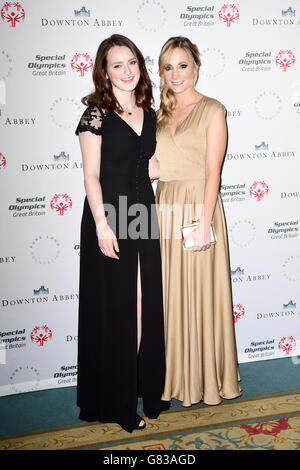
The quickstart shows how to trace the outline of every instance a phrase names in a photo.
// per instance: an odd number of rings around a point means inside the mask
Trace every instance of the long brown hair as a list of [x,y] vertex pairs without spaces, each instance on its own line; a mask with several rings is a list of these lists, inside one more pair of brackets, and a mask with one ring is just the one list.
[[194,87],[198,79],[199,68],[201,64],[199,51],[197,45],[192,43],[188,38],[182,36],[170,37],[163,46],[160,53],[159,60],[160,90],[160,107],[157,113],[157,130],[163,129],[167,123],[176,104],[176,98],[174,92],[169,88],[164,79],[164,68],[168,54],[172,49],[181,48],[185,50],[193,60],[194,66]]
[[110,80],[106,78],[107,68],[107,55],[110,49],[115,46],[124,46],[129,48],[137,60],[140,72],[140,78],[135,90],[136,105],[144,109],[149,108],[153,102],[152,89],[152,84],[147,71],[144,58],[142,54],[135,44],[127,37],[117,34],[113,34],[113,35],[102,41],[98,48],[98,49],[93,70],[93,80],[95,88],[95,91],[81,99],[82,103],[88,106],[92,104],[96,104],[104,110],[108,112],[114,112],[123,113],[123,109],[116,98],[113,92]]

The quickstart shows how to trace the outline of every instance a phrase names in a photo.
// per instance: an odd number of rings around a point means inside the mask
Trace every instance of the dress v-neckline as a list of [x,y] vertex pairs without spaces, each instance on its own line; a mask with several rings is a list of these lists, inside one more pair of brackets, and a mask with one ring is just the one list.
[[126,125],[129,127],[136,136],[141,137],[143,133],[145,120],[145,111],[143,108],[143,121],[142,125],[141,134],[138,134],[128,122],[125,121],[119,114],[114,111],[114,114],[120,118],[125,124]]
[[176,134],[178,130],[192,114],[199,104],[200,103],[203,101],[204,97],[204,95],[202,95],[201,99],[196,103],[192,109],[176,128],[174,133],[172,134],[170,127],[169,125],[168,128],[168,129],[171,136],[173,138]]

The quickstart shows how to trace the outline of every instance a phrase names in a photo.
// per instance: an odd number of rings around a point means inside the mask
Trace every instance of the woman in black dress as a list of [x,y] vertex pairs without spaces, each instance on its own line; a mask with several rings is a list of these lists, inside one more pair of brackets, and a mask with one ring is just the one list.
[[143,411],[148,418],[155,418],[169,405],[160,401],[164,386],[165,364],[160,249],[157,217],[153,210],[155,202],[154,195],[148,172],[149,161],[155,150],[156,142],[155,136],[156,126],[155,114],[151,107],[152,89],[142,54],[128,38],[120,35],[113,35],[101,43],[98,49],[93,74],[95,92],[81,100],[88,106],[84,112],[76,130],[81,146],[86,194],[81,224],[81,246],[79,291],[78,368],[77,404],[80,408],[79,418],[88,421],[116,422],[128,432],[145,427],[145,422],[137,413],[137,396],[143,397]]

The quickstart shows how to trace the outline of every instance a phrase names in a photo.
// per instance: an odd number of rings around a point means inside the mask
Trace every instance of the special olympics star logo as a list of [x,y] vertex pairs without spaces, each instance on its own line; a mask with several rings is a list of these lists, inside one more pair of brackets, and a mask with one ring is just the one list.
[[292,336],[288,337],[282,337],[278,344],[278,349],[282,351],[287,355],[296,348],[296,341],[294,337]]
[[224,4],[219,11],[219,18],[221,22],[225,23],[227,27],[230,27],[232,23],[233,23],[239,19],[239,11],[237,7],[233,4]]
[[91,57],[86,53],[80,54],[82,53],[77,53],[72,57],[71,62],[71,67],[74,71],[78,72],[81,77],[83,77],[84,76],[86,72],[93,68],[93,61]]
[[1,153],[0,154],[0,169],[4,169],[6,166],[6,160],[5,156]]
[[276,57],[275,61],[276,65],[280,67],[283,72],[287,71],[289,67],[293,66],[295,63],[295,56],[291,50],[283,51],[285,50],[280,50]]
[[269,191],[269,188],[267,184],[263,181],[260,182],[256,181],[255,181],[250,188],[250,196],[255,198],[257,202],[258,201],[261,201],[264,197],[268,195]]
[[18,2],[5,2],[1,10],[1,16],[2,20],[8,22],[10,25],[10,27],[15,28],[18,23],[20,23],[21,19],[23,22],[25,18],[25,11],[21,4]]
[[235,304],[237,305],[233,305],[233,311],[234,323],[237,323],[241,318],[245,316],[245,308],[240,304]]
[[50,339],[52,339],[52,332],[50,328],[46,325],[42,325],[44,326],[35,326],[33,330],[32,330],[30,334],[30,338],[32,342],[37,344],[40,346],[44,346],[45,343]]
[[50,203],[50,205],[51,209],[55,211],[61,216],[68,210],[72,208],[72,201],[70,197],[66,194],[55,194],[52,199]]

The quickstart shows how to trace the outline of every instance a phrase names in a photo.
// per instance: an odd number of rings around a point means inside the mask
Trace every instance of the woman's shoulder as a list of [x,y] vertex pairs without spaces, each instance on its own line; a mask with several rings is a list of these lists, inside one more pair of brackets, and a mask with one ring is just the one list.
[[79,122],[75,132],[76,136],[80,132],[89,131],[97,135],[101,135],[102,131],[102,122],[105,115],[104,111],[95,103],[91,103],[91,104],[87,106],[82,115]]
[[223,103],[216,99],[212,97],[210,97],[203,95],[205,96],[203,96],[206,102],[207,103],[205,103],[208,108],[208,109],[217,111],[217,109],[222,108],[225,110],[226,110],[225,105],[224,107]]
[[87,114],[90,113],[97,114],[95,115],[103,117],[108,113],[103,109],[102,109],[100,105],[96,103],[90,103],[86,108],[84,112]]

